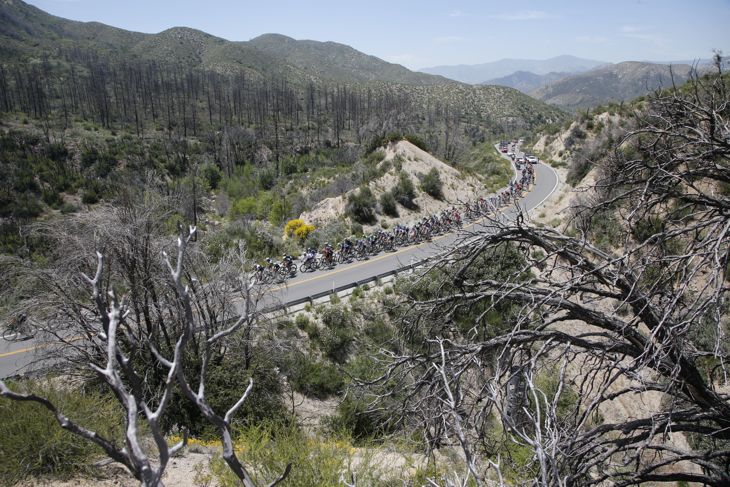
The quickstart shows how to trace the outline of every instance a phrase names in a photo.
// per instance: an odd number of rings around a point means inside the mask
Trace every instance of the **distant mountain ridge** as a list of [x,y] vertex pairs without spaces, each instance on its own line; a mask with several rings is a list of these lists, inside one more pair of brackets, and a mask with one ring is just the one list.
[[602,61],[590,60],[568,55],[563,55],[544,60],[514,59],[504,59],[492,62],[473,65],[454,65],[425,68],[418,70],[424,73],[443,76],[450,79],[471,84],[480,84],[486,81],[511,75],[519,71],[529,72],[539,75],[545,75],[549,73],[576,73],[586,71],[608,63]]
[[[225,85],[232,93],[224,94],[222,89],[217,90],[215,104],[236,106],[245,97],[268,104],[272,82],[275,90],[291,88],[299,104],[292,104],[286,108],[296,111],[311,100],[324,101],[326,111],[333,105],[349,108],[362,93],[370,104],[385,98],[393,109],[391,114],[370,121],[369,130],[395,130],[398,109],[411,110],[415,126],[425,121],[427,111],[439,107],[447,113],[477,121],[489,130],[516,130],[565,119],[564,112],[510,88],[498,86],[473,86],[429,74],[413,72],[402,66],[390,63],[335,42],[301,41],[279,34],[266,34],[245,42],[232,42],[192,28],[174,27],[157,34],[147,34],[123,30],[96,22],[77,22],[53,16],[20,0],[0,0],[0,66],[8,67],[7,72],[19,74],[8,81],[12,84],[27,83],[37,69],[42,76],[54,77],[57,83],[69,83],[68,72],[86,79],[97,91],[115,97],[112,77],[126,76],[152,83],[148,91],[170,89],[178,93],[182,78],[191,86],[185,94],[198,97],[197,83]],[[220,110],[219,125],[224,116],[231,118],[233,110]],[[112,112],[104,104],[100,119]],[[256,114],[264,119],[269,115],[263,110]],[[156,80],[150,82],[150,73],[158,73]]]
[[671,86],[672,82],[682,84],[688,80],[692,72],[692,66],[686,64],[670,66],[662,64],[629,61],[600,67],[590,71],[566,77],[533,91],[531,95],[540,100],[567,110],[573,111],[611,102],[627,101],[646,94],[657,89]]
[[486,85],[494,85],[510,87],[518,90],[526,94],[530,94],[533,91],[544,86],[570,76],[570,73],[557,73],[553,72],[542,75],[537,74],[527,71],[518,71],[506,76],[486,81],[479,84]]
[[446,78],[411,71],[406,68],[363,53],[343,44],[305,40],[297,40],[278,34],[266,34],[246,42],[232,42],[192,28],[175,27],[156,34],[147,34],[123,30],[96,22],[79,22],[56,17],[19,0],[0,0],[0,60],[9,61],[33,57],[81,55],[87,52],[113,59],[133,59],[183,63],[192,68],[210,69],[221,72],[243,72],[259,77],[282,75],[293,80],[306,81],[316,79],[355,83],[375,80],[418,85],[433,85],[454,83]]

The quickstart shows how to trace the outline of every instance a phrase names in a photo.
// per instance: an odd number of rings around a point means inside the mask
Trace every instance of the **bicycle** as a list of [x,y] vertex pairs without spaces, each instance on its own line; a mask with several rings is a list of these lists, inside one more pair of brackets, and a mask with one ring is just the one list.
[[35,335],[35,330],[26,315],[22,314],[15,319],[4,328],[2,332],[2,338],[6,341],[24,341],[32,339]]
[[313,272],[320,267],[320,259],[318,259],[314,256],[310,257],[311,258],[306,259],[300,264],[299,269],[300,272],[305,272],[309,271]]

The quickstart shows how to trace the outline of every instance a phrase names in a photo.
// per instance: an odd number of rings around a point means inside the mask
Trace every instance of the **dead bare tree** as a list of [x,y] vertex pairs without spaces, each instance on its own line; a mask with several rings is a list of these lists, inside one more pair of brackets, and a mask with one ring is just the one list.
[[[423,428],[431,446],[451,445],[461,448],[469,471],[475,470],[474,481],[491,476],[501,482],[508,471],[523,484],[565,486],[610,483],[617,486],[684,481],[716,486],[730,484],[730,395],[728,391],[728,307],[730,243],[730,124],[729,78],[725,75],[710,75],[654,95],[634,113],[637,123],[602,162],[590,196],[582,198],[562,231],[494,219],[490,229],[435,264],[411,297],[397,350],[384,354],[390,365],[381,379],[364,384],[385,400],[398,397],[400,408],[392,420]],[[509,460],[510,445],[530,451],[526,461]],[[622,415],[613,410],[622,402],[629,405]]]
[[[85,320],[92,341],[105,345],[106,364],[102,368],[91,361],[89,365],[107,385],[125,410],[125,446],[116,445],[114,441],[84,428],[64,415],[48,400],[33,394],[25,394],[12,391],[0,380],[0,395],[13,400],[35,402],[41,404],[53,413],[60,426],[100,446],[111,458],[127,467],[143,486],[161,486],[163,474],[170,457],[187,443],[187,433],[174,447],[169,447],[160,423],[169,405],[173,388],[178,386],[203,414],[220,432],[224,459],[245,487],[255,487],[256,483],[238,458],[234,450],[231,426],[233,416],[249,396],[253,387],[252,378],[240,399],[222,416],[213,411],[205,397],[205,383],[207,366],[214,349],[222,339],[255,320],[257,311],[252,305],[250,294],[255,287],[248,280],[242,290],[250,295],[243,306],[244,313],[234,321],[211,328],[206,320],[200,318],[204,310],[194,304],[192,280],[185,272],[186,251],[196,229],[192,226],[188,234],[183,234],[178,238],[176,258],[174,262],[165,254],[164,260],[169,271],[181,314],[179,318],[183,325],[176,337],[170,360],[159,352],[152,341],[139,340],[134,334],[135,322],[128,322],[132,313],[126,296],[119,300],[113,290],[108,291],[109,301],[104,297],[101,286],[104,276],[104,260],[101,253],[97,253],[97,268],[93,278],[83,276],[92,289],[92,299],[96,312]],[[130,355],[138,353],[140,348],[149,348],[156,360],[168,371],[160,395],[150,395],[146,388],[146,371],[137,369]],[[198,336],[203,336],[202,367],[199,377],[197,393],[193,392],[185,374],[185,362],[191,342]],[[144,449],[138,423],[141,417],[145,419],[157,451],[157,461],[151,459]],[[288,465],[280,477],[268,485],[273,486],[280,482],[288,475],[291,465]],[[91,323],[97,323],[94,332]]]

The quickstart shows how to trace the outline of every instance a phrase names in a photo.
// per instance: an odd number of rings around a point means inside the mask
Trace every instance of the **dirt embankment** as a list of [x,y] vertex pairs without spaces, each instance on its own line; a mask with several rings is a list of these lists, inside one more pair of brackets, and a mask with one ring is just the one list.
[[[383,150],[383,160],[379,163],[390,165],[389,169],[380,177],[369,183],[369,187],[376,199],[397,185],[400,170],[404,171],[415,185],[417,195],[415,200],[418,209],[410,210],[398,205],[399,217],[394,218],[379,214],[378,218],[379,222],[391,226],[397,223],[407,224],[426,215],[433,214],[460,202],[471,201],[487,193],[483,183],[477,176],[464,174],[428,153],[407,141],[400,141],[391,144]],[[323,200],[310,211],[302,213],[300,218],[319,227],[334,221],[344,215],[348,195],[353,192],[351,191],[343,195]],[[437,200],[420,189],[421,177],[436,168],[443,183],[443,200]]]

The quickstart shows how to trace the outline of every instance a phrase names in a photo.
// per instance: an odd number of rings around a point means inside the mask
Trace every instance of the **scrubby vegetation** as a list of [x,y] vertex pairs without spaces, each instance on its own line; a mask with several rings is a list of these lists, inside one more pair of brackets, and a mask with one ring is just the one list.
[[[262,58],[228,57],[237,46],[183,29],[152,36],[108,30],[101,25],[92,39],[83,28],[4,1],[0,18],[16,20],[0,29],[0,277],[0,321],[25,312],[62,343],[37,348],[56,364],[50,377],[9,382],[0,401],[0,483],[9,484],[88,474],[102,453],[98,438],[110,440],[106,452],[140,478],[186,434],[218,454],[198,482],[239,485],[243,465],[259,484],[286,475],[285,486],[340,485],[356,474],[359,485],[455,485],[455,474],[477,486],[501,477],[511,484],[637,484],[675,473],[651,463],[658,457],[672,468],[695,462],[693,473],[671,479],[716,485],[728,484],[728,400],[722,388],[727,359],[728,203],[727,158],[728,76],[708,76],[687,87],[577,114],[575,119],[509,89],[447,82],[379,63],[377,67],[399,82],[361,80],[330,63],[312,77],[325,45],[281,63],[277,38],[257,39]],[[465,174],[478,174],[489,192],[505,186],[513,175],[512,165],[495,151],[492,142],[506,136],[525,136],[555,165],[568,165],[567,181],[577,186],[593,170],[599,184],[576,199],[568,223],[556,217],[545,227],[495,220],[498,231],[481,234],[433,265],[376,288],[360,287],[287,316],[268,313],[272,289],[251,283],[257,262],[363,233],[364,226],[393,224],[389,219],[443,198]],[[461,172],[410,171],[412,159],[382,149],[403,139],[442,158]],[[343,214],[317,227],[299,217],[327,198],[345,195]],[[620,417],[613,407],[626,397],[634,404],[650,402],[657,411],[631,410],[632,422]],[[94,431],[87,442],[68,432],[77,424]],[[206,47],[198,58],[185,48],[192,41]],[[552,122],[539,137],[530,138],[532,128]],[[127,57],[143,48],[150,55],[142,61]],[[10,391],[45,396],[54,406],[30,396],[13,395]],[[315,417],[302,422],[302,403]],[[685,433],[690,446],[671,440]],[[69,420],[49,414],[56,406]]]
[[421,182],[421,186],[422,190],[434,198],[439,200],[443,198],[443,183],[440,178],[440,174],[436,168],[432,168],[422,179]]
[[415,187],[409,175],[404,171],[400,171],[398,175],[398,181],[392,190],[393,198],[401,205],[408,209],[415,209],[417,206],[415,202],[416,194]]
[[513,172],[509,161],[502,157],[494,150],[494,146],[490,143],[481,143],[471,148],[469,152],[470,156],[464,161],[455,166],[462,170],[479,174],[484,177],[486,190],[492,192],[504,187],[508,184],[514,173]]
[[[5,485],[11,485],[30,476],[50,478],[67,478],[80,473],[89,473],[93,462],[103,457],[104,453],[100,448],[59,427],[55,419],[47,409],[37,404],[27,403],[18,403],[5,399],[0,399],[0,414],[3,419],[0,423],[0,481]],[[70,417],[76,419],[83,418],[88,427],[118,441],[123,438],[123,427],[115,401],[92,387],[83,388],[80,384],[70,385],[65,381],[50,378],[44,381],[27,381],[10,383],[14,389],[37,394],[47,398]]]
[[380,207],[383,213],[388,216],[393,217],[398,217],[399,213],[397,207],[397,202],[392,192],[388,191],[383,193],[380,197],[379,201]]
[[363,224],[372,224],[376,222],[375,207],[375,199],[370,189],[366,185],[357,191],[352,193],[348,197],[346,212],[351,218],[358,223]]

